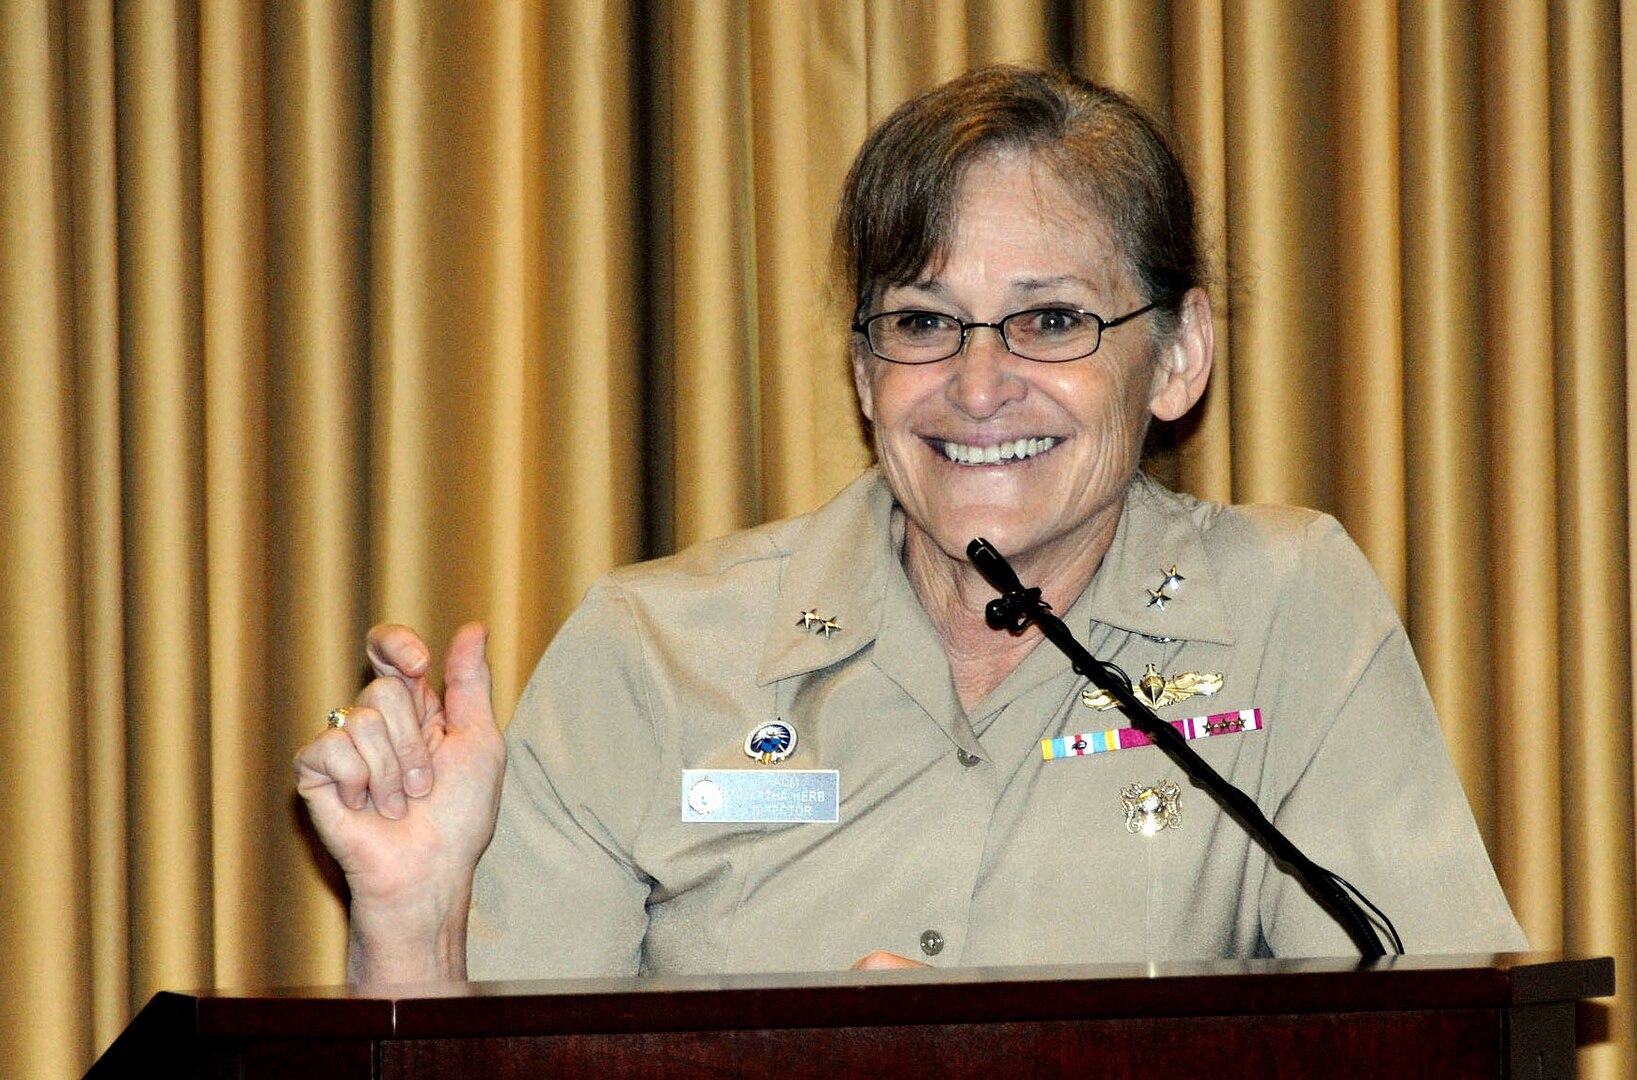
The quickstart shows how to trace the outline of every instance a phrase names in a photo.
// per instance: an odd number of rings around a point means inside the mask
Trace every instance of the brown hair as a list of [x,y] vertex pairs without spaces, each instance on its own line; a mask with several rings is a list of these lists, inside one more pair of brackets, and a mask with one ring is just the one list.
[[[843,185],[836,231],[837,256],[855,304],[855,319],[864,317],[882,288],[913,281],[945,255],[952,240],[955,205],[964,171],[977,159],[999,150],[1020,149],[1034,157],[1108,223],[1135,279],[1148,300],[1176,296],[1203,282],[1206,272],[1195,220],[1192,190],[1179,159],[1160,127],[1126,95],[1065,73],[998,65],[974,70],[902,104],[869,134]],[[1161,332],[1173,327],[1178,304],[1162,305]]]

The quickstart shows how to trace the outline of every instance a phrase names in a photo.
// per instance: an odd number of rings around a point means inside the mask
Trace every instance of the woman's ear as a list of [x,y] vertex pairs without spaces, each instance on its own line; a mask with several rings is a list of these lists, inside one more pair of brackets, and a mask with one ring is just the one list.
[[871,357],[868,348],[859,344],[856,336],[851,348],[851,360],[854,383],[860,409],[867,422],[874,424],[873,395],[869,372]]
[[1173,421],[1185,415],[1203,396],[1212,367],[1214,354],[1214,319],[1209,295],[1202,287],[1194,287],[1183,297],[1177,331],[1161,346],[1155,389],[1150,402],[1150,411],[1160,421]]

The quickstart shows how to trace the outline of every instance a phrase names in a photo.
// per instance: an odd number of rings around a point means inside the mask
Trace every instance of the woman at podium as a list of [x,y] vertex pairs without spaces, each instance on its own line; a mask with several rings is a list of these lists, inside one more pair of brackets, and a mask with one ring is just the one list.
[[1161,129],[1124,96],[1064,74],[992,66],[912,99],[872,131],[845,181],[836,239],[853,309],[850,366],[877,463],[821,509],[613,573],[595,586],[543,656],[503,737],[492,711],[481,627],[463,627],[449,645],[439,693],[427,643],[405,626],[375,627],[366,647],[377,677],[296,759],[297,787],[352,890],[348,978],[357,981],[810,970],[905,964],[957,965],[1350,953],[1355,945],[1323,906],[1032,628],[1017,635],[989,628],[984,607],[997,593],[966,557],[970,540],[985,536],[1081,641],[1294,841],[1367,894],[1417,952],[1505,951],[1526,948],[1481,843],[1404,630],[1363,556],[1331,517],[1299,509],[1213,505],[1166,489],[1138,468],[1149,425],[1181,419],[1200,400],[1212,369],[1214,321],[1190,183]]

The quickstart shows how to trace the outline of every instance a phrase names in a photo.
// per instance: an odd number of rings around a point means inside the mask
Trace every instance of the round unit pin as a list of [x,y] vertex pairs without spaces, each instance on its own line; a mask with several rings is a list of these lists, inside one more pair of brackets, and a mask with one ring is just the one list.
[[793,726],[781,719],[759,725],[746,738],[744,748],[746,755],[765,765],[779,762],[787,758],[794,751],[797,741],[797,733]]

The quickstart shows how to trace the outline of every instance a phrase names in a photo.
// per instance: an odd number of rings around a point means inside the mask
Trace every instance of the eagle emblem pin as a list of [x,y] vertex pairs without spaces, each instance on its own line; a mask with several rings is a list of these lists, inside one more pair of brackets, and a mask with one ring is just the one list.
[[1179,827],[1181,823],[1180,788],[1176,785],[1161,780],[1151,785],[1136,783],[1123,788],[1120,793],[1128,832],[1151,837],[1162,830]]

